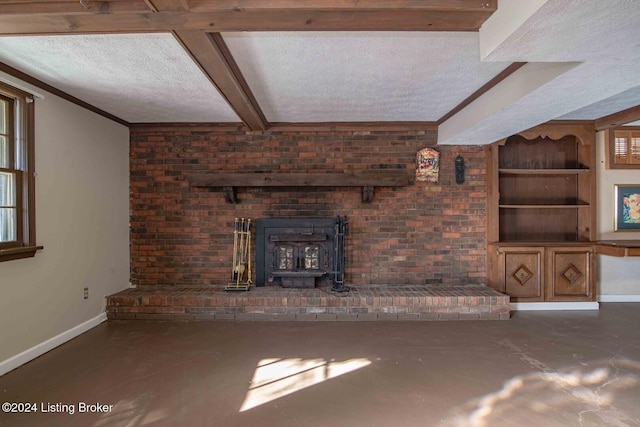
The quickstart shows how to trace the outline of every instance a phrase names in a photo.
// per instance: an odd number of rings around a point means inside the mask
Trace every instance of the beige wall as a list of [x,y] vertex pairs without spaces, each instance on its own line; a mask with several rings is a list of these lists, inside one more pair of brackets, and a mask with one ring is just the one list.
[[[636,240],[640,239],[640,232],[614,232],[614,184],[640,184],[640,169],[630,170],[606,169],[604,132],[598,132],[597,137],[597,176],[598,182],[597,186],[598,192],[597,196],[598,216],[598,240]],[[598,278],[599,294],[604,295],[640,295],[640,257],[622,258],[607,256],[598,256]]]
[[[39,91],[45,98],[36,100],[36,173],[37,243],[45,247],[34,258],[0,263],[0,363],[99,316],[104,312],[104,296],[126,288],[129,282],[128,191],[128,128],[79,107],[53,95]],[[89,287],[89,299],[83,300],[83,287]]]

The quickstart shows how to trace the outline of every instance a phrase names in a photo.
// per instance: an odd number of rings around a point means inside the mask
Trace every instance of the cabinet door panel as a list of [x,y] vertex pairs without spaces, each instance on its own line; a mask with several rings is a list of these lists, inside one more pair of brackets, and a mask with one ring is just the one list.
[[512,299],[512,301],[540,301],[544,300],[542,275],[543,267],[543,248],[506,248],[502,247],[500,251],[498,268],[500,285]]
[[587,301],[594,300],[592,270],[592,250],[589,248],[549,248],[547,254],[548,275],[546,292],[548,301]]

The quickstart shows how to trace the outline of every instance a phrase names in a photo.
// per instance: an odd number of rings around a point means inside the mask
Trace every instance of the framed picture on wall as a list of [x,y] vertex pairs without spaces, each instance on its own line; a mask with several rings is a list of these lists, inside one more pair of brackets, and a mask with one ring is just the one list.
[[614,227],[615,231],[640,231],[640,184],[636,185],[632,184],[615,184],[615,219]]

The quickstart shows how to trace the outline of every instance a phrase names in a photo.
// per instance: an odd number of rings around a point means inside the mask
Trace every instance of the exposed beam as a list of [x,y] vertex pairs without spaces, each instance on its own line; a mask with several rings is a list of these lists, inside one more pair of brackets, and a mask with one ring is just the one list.
[[[215,86],[230,106],[248,128],[252,130],[266,130],[267,122],[261,110],[241,72],[220,34],[216,33],[210,34],[202,31],[180,30],[173,30],[172,33],[203,72]],[[187,0],[147,0],[151,9],[158,13],[169,11],[186,11],[190,6]]]
[[186,11],[190,10],[190,6],[188,0],[146,0],[146,1],[154,11],[158,12],[177,11]]
[[251,130],[266,130],[267,122],[241,73],[222,38],[218,33],[211,34],[200,31],[188,31],[177,31],[173,33],[198,65],[215,85],[234,111]]
[[539,124],[537,116],[532,114],[517,121],[509,120],[510,114],[508,107],[517,103],[522,99],[534,93],[545,85],[578,66],[575,62],[558,63],[548,62],[529,62],[519,68],[454,115],[438,125],[438,144],[449,145],[469,145],[488,144],[517,133],[525,128]]
[[109,14],[116,13],[149,12],[150,9],[144,0],[125,0],[95,1],[87,0],[82,3],[77,0],[57,0],[48,2],[36,1],[5,1],[0,4],[0,15],[4,15],[33,14],[38,15],[91,14]]
[[629,123],[640,120],[640,105],[622,111],[605,116],[595,120],[595,126],[597,131],[605,130],[611,128],[617,127]]
[[[215,2],[220,7],[212,11],[195,12],[191,10],[161,10],[157,12],[110,14],[106,13],[68,14],[35,13],[15,14],[0,14],[0,35],[57,34],[139,32],[194,30],[217,32],[228,31],[350,31],[380,30],[419,31],[477,31],[483,23],[497,8],[497,0],[425,0],[420,7],[417,2],[377,0],[355,2],[334,0],[327,2],[319,0],[300,1],[248,2],[248,7],[237,7],[235,2],[227,0]],[[146,0],[145,4],[155,4],[154,0]],[[45,11],[47,2],[40,2]]]
[[[225,0],[117,0],[109,1],[87,0],[58,0],[52,1],[8,0],[0,3],[0,35],[113,33],[171,31],[203,71],[215,85],[248,128],[252,130],[262,130],[273,127],[266,120],[232,56],[219,33],[223,31],[271,31],[356,30],[477,31],[485,20],[497,9],[497,0]],[[316,125],[324,129],[335,128],[341,129],[346,125],[329,123]],[[305,125],[284,123],[275,127],[306,127]],[[427,126],[434,130],[436,124],[429,122]]]
[[505,60],[496,58],[490,59],[491,55],[506,41],[513,36],[514,32],[535,15],[537,11],[545,5],[549,0],[527,0],[525,1],[501,1],[499,10],[488,18],[479,32],[480,50],[480,56],[481,60],[492,60],[496,61]]
[[485,93],[491,89],[520,68],[526,64],[526,62],[515,62],[510,65],[484,85],[464,100],[453,109],[439,119],[437,123],[440,124],[444,122],[462,110]]
[[451,11],[455,10],[474,11],[485,11],[489,9],[497,10],[497,0],[227,0],[226,0],[188,0],[191,11],[212,11],[233,10],[240,11],[250,9],[302,9],[306,10],[313,9],[357,9],[361,10],[392,9],[400,8],[405,9]]

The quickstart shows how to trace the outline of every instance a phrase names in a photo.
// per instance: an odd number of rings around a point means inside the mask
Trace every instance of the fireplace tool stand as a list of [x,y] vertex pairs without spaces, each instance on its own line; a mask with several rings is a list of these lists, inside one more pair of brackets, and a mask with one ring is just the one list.
[[[252,274],[251,267],[251,219],[247,219],[245,224],[245,217],[239,221],[236,217],[234,223],[234,240],[232,276],[232,281],[225,288],[226,291],[248,291],[252,282],[251,279]],[[244,278],[246,272],[246,281]]]

